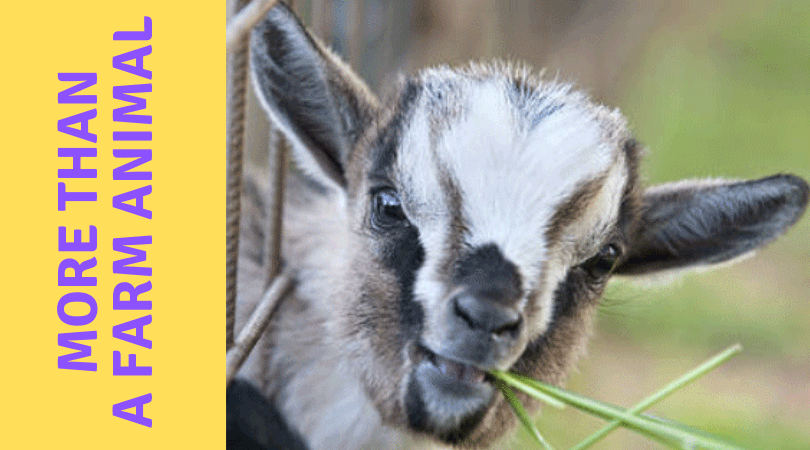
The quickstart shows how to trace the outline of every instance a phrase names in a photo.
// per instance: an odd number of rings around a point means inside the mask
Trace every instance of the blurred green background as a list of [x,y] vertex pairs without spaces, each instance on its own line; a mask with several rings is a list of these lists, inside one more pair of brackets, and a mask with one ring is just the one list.
[[[615,281],[609,290],[590,355],[568,387],[597,398],[629,405],[712,353],[736,341],[743,343],[744,354],[653,410],[658,414],[712,431],[746,447],[766,449],[810,449],[810,221],[806,217],[789,234],[745,262],[709,273],[695,274],[663,289],[644,290]],[[778,172],[792,172],[810,180],[810,1],[728,2],[705,5],[668,5],[665,18],[654,29],[617,89],[617,102],[634,126],[637,136],[651,148],[646,161],[646,174],[651,183],[691,177],[759,177]],[[598,425],[572,412],[540,419],[540,424],[564,447]],[[625,432],[606,439],[604,448],[656,448]]]
[[[668,2],[651,0],[581,1],[486,0],[362,1],[298,1],[295,6],[299,13],[377,88],[396,70],[411,70],[435,63],[460,63],[473,58],[499,57],[520,59],[577,83],[602,102],[619,107],[629,119],[639,140],[650,149],[642,172],[649,183],[701,177],[753,178],[786,171],[810,179],[810,1],[746,1]],[[810,441],[810,218],[806,218],[783,238],[744,262],[712,272],[690,275],[662,287],[639,287],[614,279],[606,295],[589,353],[568,382],[570,390],[628,407],[733,342],[742,342],[744,353],[651,411],[723,436],[749,449],[809,449]],[[571,409],[563,412],[548,411],[537,422],[555,448],[567,448],[600,427],[603,423]],[[610,449],[660,448],[632,433],[619,429],[596,447]],[[262,114],[254,106],[247,146],[261,150],[267,135]],[[515,449],[536,448],[522,431],[514,441],[503,446]],[[264,152],[253,151],[251,162],[261,165]]]

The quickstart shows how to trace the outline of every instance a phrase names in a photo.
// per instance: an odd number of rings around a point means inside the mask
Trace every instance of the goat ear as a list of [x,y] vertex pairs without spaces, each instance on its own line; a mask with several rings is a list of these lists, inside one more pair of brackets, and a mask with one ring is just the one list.
[[642,201],[640,225],[634,239],[629,244],[626,255],[615,270],[616,274],[632,275],[674,269],[709,266],[742,256],[770,242],[783,233],[801,217],[808,203],[809,184],[794,175],[775,175],[763,179],[748,181],[726,181],[720,180],[686,181],[653,187],[644,196]]
[[250,43],[252,73],[258,96],[271,118],[290,140],[297,166],[308,175],[327,186],[342,189],[346,186],[345,168],[352,148],[370,119],[377,100],[364,84],[345,65],[310,34],[287,5],[279,2],[253,30]]

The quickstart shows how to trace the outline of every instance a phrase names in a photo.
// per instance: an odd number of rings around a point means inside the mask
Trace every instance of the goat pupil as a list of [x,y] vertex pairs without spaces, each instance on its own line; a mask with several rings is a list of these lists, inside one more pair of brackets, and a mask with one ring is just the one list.
[[599,272],[603,273],[607,272],[611,270],[613,266],[613,261],[609,259],[605,258],[600,258],[597,263],[596,268]]
[[601,278],[607,275],[614,267],[619,257],[619,250],[614,244],[608,244],[601,248],[598,254],[586,262],[585,265],[592,277]]
[[407,220],[402,208],[398,193],[392,189],[386,189],[376,193],[374,197],[374,214],[376,225],[385,226],[392,226]]

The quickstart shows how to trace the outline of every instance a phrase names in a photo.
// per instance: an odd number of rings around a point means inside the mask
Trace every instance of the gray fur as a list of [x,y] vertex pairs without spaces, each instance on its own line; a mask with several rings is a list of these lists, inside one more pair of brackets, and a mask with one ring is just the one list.
[[802,216],[808,201],[808,187],[805,181],[793,175],[776,175],[758,180],[746,181],[702,180],[659,186],[649,190],[644,197],[641,215],[642,224],[636,244],[616,273],[621,274],[636,274],[654,271],[677,269],[685,266],[718,264],[741,256],[771,241],[783,233]]

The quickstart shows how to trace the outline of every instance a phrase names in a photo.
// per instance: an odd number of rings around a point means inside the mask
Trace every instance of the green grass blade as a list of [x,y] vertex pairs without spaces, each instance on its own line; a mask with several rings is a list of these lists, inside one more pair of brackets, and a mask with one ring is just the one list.
[[[735,344],[718,354],[650,396],[646,398],[628,410],[629,414],[637,414],[647,409],[673,393],[706,374],[740,352],[742,348],[740,344]],[[614,420],[603,428],[589,436],[570,450],[583,450],[590,447],[612,431],[621,425],[621,420]]]
[[540,390],[536,389],[530,385],[525,383],[512,374],[495,369],[494,369],[489,372],[497,379],[511,385],[521,390],[536,399],[544,402],[549,405],[558,409],[564,409],[565,403],[547,394]]
[[528,415],[520,402],[508,386],[504,382],[499,380],[497,384],[498,387],[502,392],[507,401],[513,409],[518,418],[524,426],[539,444],[546,450],[554,450],[551,446],[544,438],[541,434],[529,415]]
[[688,425],[682,423],[671,421],[671,420],[651,415],[645,413],[641,415],[648,419],[666,426],[677,428],[687,433],[709,439],[716,439],[718,438],[707,432],[703,430],[697,429]]
[[503,378],[506,383],[532,396],[532,390],[522,390],[523,386],[528,385],[574,407],[607,420],[621,420],[623,426],[646,436],[666,443],[677,448],[701,448],[713,450],[741,450],[740,448],[712,436],[692,434],[679,426],[674,426],[661,421],[634,415],[617,406],[578,395],[557,387],[515,374],[509,374],[515,379],[523,383],[513,383],[507,378]]

